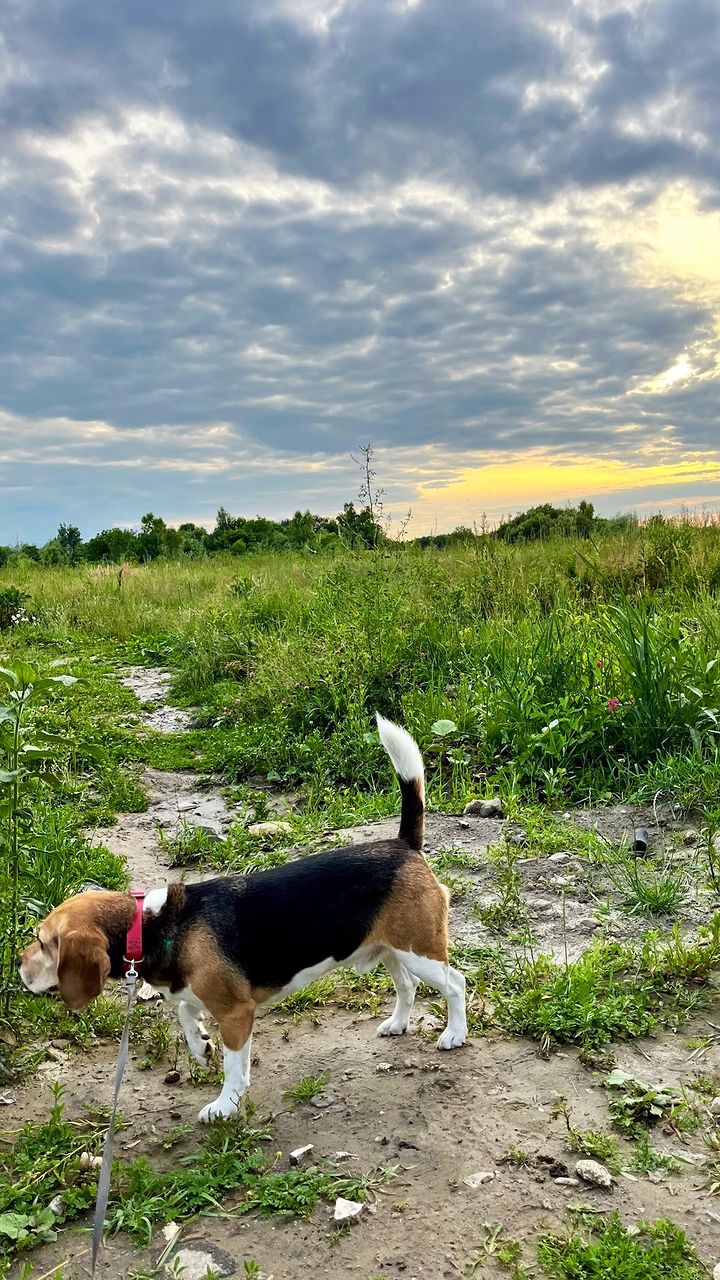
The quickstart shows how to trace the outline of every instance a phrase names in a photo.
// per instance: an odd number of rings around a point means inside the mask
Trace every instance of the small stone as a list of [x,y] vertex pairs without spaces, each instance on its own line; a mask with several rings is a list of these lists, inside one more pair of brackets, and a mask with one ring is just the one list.
[[48,1206],[49,1210],[57,1217],[61,1215],[63,1211],[63,1207],[62,1194],[57,1194],[50,1202]]
[[335,1202],[333,1214],[333,1220],[340,1223],[357,1219],[362,1212],[364,1207],[363,1202],[357,1202],[340,1197],[338,1197]]
[[208,1273],[222,1277],[231,1276],[237,1272],[236,1260],[217,1246],[202,1242],[198,1247],[180,1247],[165,1264],[165,1273],[169,1276],[181,1275],[183,1280],[206,1280]]
[[198,825],[193,828],[196,832],[200,833],[211,843],[218,843],[222,841],[222,835],[214,828],[207,825]]
[[478,816],[484,818],[503,818],[504,812],[502,802],[499,798],[485,799],[476,799],[469,802],[465,806],[463,812],[463,816]]
[[292,829],[291,824],[283,821],[278,820],[253,823],[247,829],[249,834],[255,837],[259,837],[277,835],[290,833]]
[[558,1177],[553,1180],[556,1185],[566,1187],[576,1187],[580,1185],[579,1179],[572,1177]]
[[46,1058],[55,1063],[63,1063],[66,1057],[65,1052],[50,1045],[45,1050]]
[[508,843],[518,847],[522,847],[528,842],[528,832],[524,829],[520,828],[508,834],[506,838]]
[[588,1183],[607,1189],[612,1187],[613,1180],[611,1175],[605,1166],[596,1161],[585,1159],[577,1162],[575,1172],[579,1178]]
[[720,1262],[715,1265],[713,1272],[713,1280],[720,1280]]
[[68,1047],[70,1042],[67,1038],[55,1038],[50,1041],[51,1046],[58,1049],[64,1049]]
[[463,1183],[471,1189],[476,1189],[492,1181],[497,1177],[496,1172],[492,1171],[480,1171],[463,1178]]
[[716,1116],[720,1116],[720,1096],[716,1096],[711,1102],[709,1108],[711,1115]]
[[167,1071],[164,1077],[164,1083],[167,1085],[173,1085],[179,1083],[181,1078],[180,1072],[175,1069]]
[[357,1158],[354,1154],[348,1151],[335,1151],[335,1158],[337,1162],[343,1162],[347,1160]]
[[89,1171],[93,1169],[100,1168],[102,1164],[102,1158],[89,1152],[85,1151],[80,1154],[79,1161],[79,1166],[82,1171]]
[[314,1144],[307,1144],[290,1152],[289,1159],[291,1165],[299,1165],[308,1154],[314,1150]]
[[558,851],[548,856],[547,861],[556,864],[561,864],[567,861],[571,856],[569,852]]
[[310,1104],[316,1108],[321,1110],[326,1109],[333,1105],[335,1099],[332,1097],[317,1094],[310,1097]]
[[554,887],[560,889],[571,887],[575,885],[575,881],[572,876],[562,875],[558,875],[549,878],[548,883]]
[[683,833],[683,844],[689,847],[695,845],[698,839],[698,835],[696,831],[689,829]]
[[381,1062],[376,1065],[376,1071],[381,1073],[393,1071],[393,1064],[389,1062]]

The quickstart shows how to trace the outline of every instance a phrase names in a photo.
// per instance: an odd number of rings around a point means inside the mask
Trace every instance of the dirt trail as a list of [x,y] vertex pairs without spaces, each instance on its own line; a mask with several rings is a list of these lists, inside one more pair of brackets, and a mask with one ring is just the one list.
[[[299,1280],[316,1276],[365,1280],[455,1280],[465,1274],[483,1239],[483,1223],[502,1223],[507,1235],[531,1244],[543,1230],[567,1230],[569,1205],[619,1210],[625,1223],[666,1216],[685,1229],[703,1259],[713,1265],[720,1257],[720,1203],[704,1189],[702,1173],[690,1163],[679,1178],[617,1178],[612,1192],[555,1184],[558,1160],[572,1173],[576,1159],[565,1150],[565,1122],[552,1116],[553,1103],[566,1096],[575,1126],[609,1131],[607,1097],[599,1078],[581,1066],[574,1052],[557,1053],[547,1062],[533,1043],[501,1035],[475,1040],[452,1054],[438,1053],[426,1027],[434,1019],[420,1001],[408,1036],[378,1040],[377,1018],[330,1006],[304,1022],[269,1010],[257,1023],[251,1096],[260,1117],[274,1117],[273,1148],[283,1169],[293,1148],[313,1142],[316,1157],[351,1152],[346,1168],[359,1173],[380,1165],[396,1169],[396,1178],[381,1191],[375,1215],[366,1214],[340,1240],[334,1237],[329,1207],[322,1205],[308,1222],[230,1218],[199,1219],[183,1230],[183,1239],[195,1254],[184,1280],[213,1253],[218,1274],[241,1274],[252,1258],[272,1280]],[[117,827],[97,834],[103,842],[126,858],[135,882],[146,886],[183,874],[165,867],[157,832],[174,830],[184,821],[224,829],[232,817],[217,788],[204,789],[192,774],[145,771],[150,807],[145,814],[120,816]],[[166,1064],[141,1072],[142,1052],[134,1052],[123,1089],[122,1111],[132,1119],[118,1139],[118,1155],[146,1152],[162,1160],[161,1138],[179,1123],[194,1123],[198,1110],[217,1093],[214,1085],[194,1084],[183,1055],[179,1083],[164,1084]],[[560,862],[538,857],[520,867],[524,890],[534,897],[534,929],[543,930],[542,945],[560,950],[563,933],[581,950],[598,926],[580,858]],[[47,1117],[50,1080],[63,1080],[69,1117],[81,1118],[85,1103],[109,1101],[116,1044],[103,1043],[87,1055],[56,1053],[16,1095],[13,1122]],[[666,1035],[619,1048],[618,1065],[656,1083],[682,1084],[698,1073],[720,1077],[720,1051],[706,1018],[699,1018],[679,1036]],[[501,821],[429,815],[428,852],[454,845],[473,854],[467,890],[452,909],[455,940],[494,941],[472,912],[472,903],[493,890],[485,851],[503,829]],[[58,1241],[33,1255],[38,1275],[69,1257],[68,1276],[87,1277],[87,1236],[63,1231]],[[112,1278],[157,1261],[162,1241],[144,1254],[121,1238],[108,1242],[97,1273]],[[289,1104],[283,1091],[307,1074],[329,1073],[327,1108]],[[704,1150],[702,1135],[653,1134],[653,1145],[699,1158]],[[639,814],[620,809],[591,817],[617,832],[638,821]],[[396,818],[343,833],[352,841],[396,831]],[[527,1162],[519,1168],[502,1160],[509,1147],[526,1153]],[[175,1162],[194,1148],[196,1129],[171,1154]],[[709,1047],[699,1056],[691,1052],[690,1036],[710,1037]],[[463,1180],[480,1171],[493,1176],[474,1191]],[[565,892],[565,926],[557,911]],[[135,685],[146,699],[148,684]],[[720,1021],[717,1007],[708,1017]]]
[[[88,839],[95,844],[101,844],[125,860],[132,878],[132,887],[150,888],[161,882],[184,879],[200,879],[205,878],[178,866],[170,868],[163,851],[161,835],[169,840],[187,827],[197,827],[222,838],[233,819],[233,812],[228,806],[219,785],[203,782],[190,771],[164,771],[147,767],[140,776],[140,782],[148,798],[148,809],[141,813],[120,815],[114,827],[88,831]],[[144,726],[159,732],[182,732],[192,727],[192,713],[165,704],[171,677],[160,669],[132,667],[121,682],[135,693],[142,704],[155,704],[152,710],[144,712],[140,718]]]

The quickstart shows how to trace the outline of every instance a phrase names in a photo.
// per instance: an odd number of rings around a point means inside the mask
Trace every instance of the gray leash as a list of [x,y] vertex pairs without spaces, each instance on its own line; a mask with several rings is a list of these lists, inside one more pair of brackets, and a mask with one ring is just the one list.
[[93,1227],[91,1273],[94,1278],[99,1250],[102,1243],[103,1229],[110,1187],[112,1163],[112,1151],[119,1094],[128,1056],[130,1020],[138,976],[133,960],[126,975],[127,989],[127,1003],[125,1019],[117,1063],[113,1101],[104,1143]]

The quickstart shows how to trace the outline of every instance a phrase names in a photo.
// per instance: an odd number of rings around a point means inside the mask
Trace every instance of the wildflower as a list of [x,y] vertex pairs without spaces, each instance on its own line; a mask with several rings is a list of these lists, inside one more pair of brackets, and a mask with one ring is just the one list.
[[596,665],[598,670],[601,671],[603,670],[603,661],[602,659],[598,659]]
[[607,702],[607,709],[613,712],[619,708],[620,704],[619,699],[615,697],[611,697]]

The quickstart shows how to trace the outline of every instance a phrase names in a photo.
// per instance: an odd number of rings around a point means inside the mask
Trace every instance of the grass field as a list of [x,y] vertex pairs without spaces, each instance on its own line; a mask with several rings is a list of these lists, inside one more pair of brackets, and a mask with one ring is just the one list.
[[[148,805],[143,769],[210,774],[226,788],[236,817],[220,842],[188,829],[175,832],[165,849],[181,863],[246,871],[282,861],[301,843],[316,847],[334,831],[395,814],[398,794],[374,728],[375,710],[403,723],[416,735],[427,764],[429,808],[442,820],[476,797],[499,797],[508,820],[483,860],[486,896],[476,894],[474,855],[436,841],[432,858],[458,909],[485,932],[458,942],[456,953],[470,980],[470,1020],[475,1033],[524,1035],[545,1053],[567,1043],[592,1059],[617,1043],[681,1025],[713,1002],[720,955],[720,917],[714,916],[720,881],[720,528],[656,520],[603,538],[509,545],[489,537],[441,550],[387,543],[370,550],[211,557],[128,566],[43,567],[20,559],[0,569],[0,920],[2,927],[2,1067],[7,1081],[34,1070],[49,1035],[84,1046],[119,1033],[120,1007],[103,998],[80,1020],[65,1014],[55,1002],[31,1000],[18,990],[15,960],[37,917],[89,879],[116,888],[128,883],[125,862],[101,841],[120,815],[141,814]],[[630,1245],[613,1219],[604,1230],[547,1235],[536,1247],[541,1273],[561,1277],[662,1275],[679,1280],[703,1274],[684,1236],[656,1223]],[[526,868],[564,851],[583,864],[594,888],[628,924],[627,934],[595,937],[577,956],[566,953],[542,954]],[[574,823],[571,815],[624,806],[662,807],[693,832],[641,865],[626,844]],[[112,1222],[143,1238],[142,1186],[155,1206],[148,1229],[163,1222],[163,1199],[180,1218],[203,1212],[191,1165],[181,1186],[147,1170],[118,1178]],[[167,670],[172,703],[192,710],[190,731],[163,733],[139,726],[137,699],[119,678],[133,665]],[[287,1017],[317,1016],[324,1005],[376,1012],[388,998],[386,977],[325,979],[286,1010]],[[53,1184],[48,1172],[47,1195],[5,1196],[0,1209],[0,1258],[48,1239],[54,1224],[42,1216]],[[222,1176],[252,1182],[261,1205],[278,1193],[271,1162],[255,1156],[259,1135],[246,1126]],[[283,1185],[285,1212],[306,1211],[341,1185],[340,1176],[319,1169],[311,1190]],[[134,1039],[151,1061],[167,1059],[169,1039],[162,1023],[144,1008],[136,1016]],[[490,1231],[466,1266],[500,1265],[511,1275],[524,1276],[519,1254]],[[247,827],[271,816],[276,797],[287,797],[286,829],[258,842]],[[9,1187],[37,1149],[38,1132],[30,1126],[5,1169]],[[682,1105],[704,1131],[708,1151],[720,1149],[714,1121],[683,1095]],[[68,1149],[73,1134],[56,1109],[52,1141]],[[79,1180],[73,1215],[88,1207],[87,1179]],[[595,1272],[587,1258],[607,1253],[617,1269]],[[628,1135],[648,1147],[643,1127]],[[705,1088],[720,1094],[720,1075]],[[6,1218],[24,1214],[22,1229]]]

